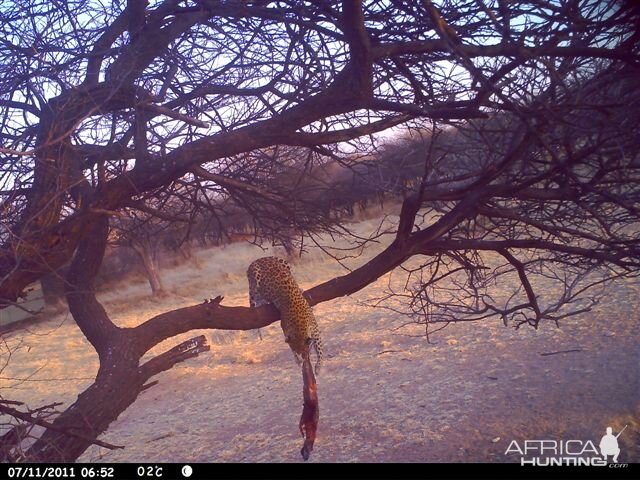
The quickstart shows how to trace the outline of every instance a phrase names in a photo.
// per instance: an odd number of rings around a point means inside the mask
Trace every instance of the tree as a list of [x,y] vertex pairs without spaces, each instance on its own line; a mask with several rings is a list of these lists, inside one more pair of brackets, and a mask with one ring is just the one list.
[[[357,291],[414,257],[424,259],[420,268],[408,272],[419,279],[409,294],[409,312],[427,320],[481,319],[495,314],[508,321],[536,324],[589,308],[577,300],[586,288],[639,272],[637,90],[629,87],[638,75],[638,12],[627,2],[579,0],[513,2],[324,0],[312,2],[258,0],[243,2],[215,0],[98,3],[28,0],[1,7],[0,94],[2,228],[0,232],[0,298],[5,306],[17,301],[26,286],[71,260],[65,284],[70,312],[101,360],[96,380],[26,452],[26,460],[73,461],[149,386],[152,376],[208,349],[203,338],[195,338],[140,365],[142,355],[162,340],[196,328],[255,329],[278,320],[277,310],[268,306],[258,309],[222,307],[219,300],[167,312],[126,330],[113,325],[91,287],[108,240],[110,219],[125,209],[145,209],[161,196],[178,196],[200,205],[232,198],[255,218],[262,211],[292,211],[301,225],[308,219],[278,182],[284,167],[272,152],[284,146],[304,148],[312,165],[337,159],[355,167],[359,156],[375,146],[375,133],[401,126],[432,132],[424,150],[424,173],[403,202],[394,241],[384,251],[352,272],[310,289],[305,295],[312,305]],[[519,286],[512,300],[499,305],[483,292],[492,277],[514,274]],[[534,274],[556,277],[564,287],[558,300],[542,303],[530,278]],[[450,280],[461,288],[449,297],[438,295],[438,285]],[[483,252],[495,252],[503,261],[495,266],[483,260]],[[82,437],[63,433],[82,424]]]
[[[177,201],[174,197],[164,195],[157,198],[150,199],[145,202],[140,202],[137,209],[123,209],[112,224],[112,231],[110,243],[119,247],[128,247],[135,251],[144,268],[153,296],[160,296],[166,293],[163,288],[158,259],[159,251],[164,241],[168,239],[175,240],[176,231],[190,223],[189,206]],[[179,248],[181,242],[177,241],[174,248]],[[189,233],[184,233],[183,238],[187,237]]]

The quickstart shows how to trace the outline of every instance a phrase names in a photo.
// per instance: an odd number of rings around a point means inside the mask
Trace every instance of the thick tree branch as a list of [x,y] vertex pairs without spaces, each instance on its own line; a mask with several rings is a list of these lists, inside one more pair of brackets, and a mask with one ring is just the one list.
[[211,173],[202,167],[196,165],[191,171],[200,178],[211,181],[225,188],[232,190],[236,190],[248,193],[255,196],[260,197],[273,202],[281,202],[285,199],[282,196],[272,193],[254,185],[236,179],[213,173]]
[[[335,298],[352,294],[367,286],[402,263],[410,256],[418,251],[419,247],[437,239],[464,219],[477,203],[477,197],[471,196],[428,228],[407,237],[408,226],[399,231],[397,240],[367,263],[347,274],[325,282],[306,291],[304,295],[312,306]],[[143,352],[169,337],[195,329],[212,328],[230,330],[247,330],[261,328],[279,320],[279,312],[270,305],[254,309],[243,307],[226,307],[219,304],[219,298],[212,302],[183,308],[164,313],[150,319],[132,330]],[[406,199],[405,203],[406,217],[405,224],[411,225],[416,212],[415,199]]]
[[140,366],[140,374],[147,379],[171,368],[176,364],[197,356],[201,353],[210,350],[210,346],[207,343],[206,337],[202,335],[184,342],[157,356]]
[[65,291],[70,312],[84,335],[101,357],[108,355],[114,339],[120,329],[112,323],[103,307],[96,299],[93,285],[94,279],[101,264],[107,242],[109,227],[108,217],[104,215],[96,215],[88,225],[81,240],[68,272],[65,284]]
[[144,103],[138,106],[142,110],[149,111],[160,115],[164,115],[174,119],[179,120],[187,124],[203,128],[209,128],[210,124],[201,120],[192,117],[181,113],[166,107],[149,103]]

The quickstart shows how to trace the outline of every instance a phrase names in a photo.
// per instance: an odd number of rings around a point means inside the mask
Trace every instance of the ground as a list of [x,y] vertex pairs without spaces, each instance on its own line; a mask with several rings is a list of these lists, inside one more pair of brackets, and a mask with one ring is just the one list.
[[[451,325],[430,337],[431,344],[414,329],[396,329],[404,320],[392,312],[363,305],[381,293],[388,281],[387,276],[357,294],[321,304],[314,308],[325,339],[327,358],[319,379],[320,419],[318,435],[311,462],[520,462],[518,455],[504,453],[513,439],[521,443],[526,439],[590,440],[597,446],[608,425],[616,432],[629,425],[620,437],[620,462],[640,462],[640,395],[638,315],[640,308],[640,281],[620,281],[593,311],[561,322],[561,329],[550,323],[537,329],[505,327],[500,321]],[[276,323],[262,330],[262,341],[256,332],[195,331],[164,343],[150,353],[157,353],[194,335],[205,334],[210,338],[211,350],[158,376],[159,383],[142,394],[100,438],[127,448],[113,451],[95,446],[87,450],[79,461],[134,462],[301,462],[298,422],[302,409],[301,375]],[[2,352],[13,351],[10,363],[1,373],[1,396],[27,402],[31,408],[61,400],[68,406],[91,381],[97,369],[97,358],[68,315],[58,315],[43,323],[6,337]],[[169,308],[190,305],[222,293],[225,305],[248,305],[248,287],[244,272],[251,260],[270,253],[244,244],[198,252],[191,262],[163,273],[170,296],[159,300],[149,298],[146,283],[122,285],[100,295],[112,319],[121,326],[134,325]],[[343,272],[337,265],[314,252],[294,265],[294,273],[304,289]]]

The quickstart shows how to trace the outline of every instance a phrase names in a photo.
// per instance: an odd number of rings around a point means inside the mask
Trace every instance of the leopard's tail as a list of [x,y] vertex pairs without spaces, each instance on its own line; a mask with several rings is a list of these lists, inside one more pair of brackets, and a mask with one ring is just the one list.
[[315,375],[319,375],[324,359],[323,348],[323,344],[322,340],[319,336],[313,339],[312,343],[314,350],[316,359],[315,368]]

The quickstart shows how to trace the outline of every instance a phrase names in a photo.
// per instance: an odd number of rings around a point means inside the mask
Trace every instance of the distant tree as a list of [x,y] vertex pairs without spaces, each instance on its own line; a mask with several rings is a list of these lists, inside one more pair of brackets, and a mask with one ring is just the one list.
[[[96,298],[93,286],[112,226],[126,209],[138,209],[150,199],[177,197],[203,208],[229,199],[258,225],[266,215],[276,228],[347,229],[299,207],[304,191],[280,181],[285,168],[275,150],[294,147],[305,150],[309,168],[337,160],[358,171],[357,161],[377,146],[375,134],[393,127],[432,132],[424,150],[424,169],[418,181],[408,183],[393,242],[384,251],[351,272],[306,291],[311,305],[355,292],[414,257],[423,260],[406,292],[391,292],[390,300],[406,295],[403,311],[427,322],[500,316],[507,322],[537,324],[590,308],[579,298],[592,286],[639,273],[638,88],[638,14],[631,2],[576,0],[511,2],[454,0],[409,2],[361,0],[277,1],[182,0],[109,2],[24,0],[0,6],[0,196],[0,299],[5,306],[16,302],[29,284],[71,261],[64,286],[71,314],[101,360],[96,379],[20,458],[29,461],[74,461],[148,387],[153,376],[209,348],[200,336],[141,363],[141,356],[163,340],[197,328],[256,329],[278,320],[275,308],[224,307],[217,301],[166,312],[129,329],[116,326]],[[499,305],[485,291],[506,270],[518,280],[513,300]],[[558,298],[541,301],[530,276],[547,276],[559,281]],[[502,257],[500,266],[482,260],[487,251]],[[450,280],[460,288],[437,288]]]
[[110,244],[120,247],[127,247],[135,251],[143,266],[153,295],[157,296],[165,294],[160,273],[159,258],[160,250],[168,244],[176,249],[180,248],[181,240],[175,242],[177,233],[181,228],[186,231],[182,234],[182,241],[189,237],[185,227],[191,223],[190,206],[172,196],[159,195],[154,198],[136,201],[136,208],[126,208],[121,210],[112,223],[112,230],[108,240]]

